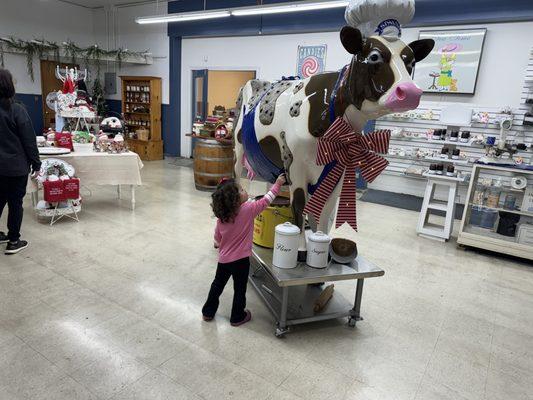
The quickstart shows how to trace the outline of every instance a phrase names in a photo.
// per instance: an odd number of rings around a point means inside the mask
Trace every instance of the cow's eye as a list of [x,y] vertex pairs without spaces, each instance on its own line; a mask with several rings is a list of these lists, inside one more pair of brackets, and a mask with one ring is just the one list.
[[369,54],[367,58],[369,64],[379,64],[384,62],[382,54],[377,50],[372,50]]

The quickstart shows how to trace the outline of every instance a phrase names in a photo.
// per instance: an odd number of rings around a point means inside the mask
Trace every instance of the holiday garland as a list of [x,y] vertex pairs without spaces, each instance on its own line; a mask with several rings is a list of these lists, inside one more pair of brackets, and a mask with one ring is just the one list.
[[93,45],[88,47],[80,47],[70,40],[60,45],[55,42],[35,39],[28,41],[11,37],[9,38],[0,38],[0,66],[4,68],[4,52],[15,51],[24,53],[26,56],[27,72],[33,82],[34,80],[33,61],[35,55],[41,59],[47,57],[51,54],[54,60],[59,62],[61,51],[70,62],[74,64],[81,58],[87,66],[92,60],[96,65],[98,75],[100,71],[100,64],[103,58],[111,58],[118,63],[119,70],[122,66],[122,63],[125,58],[130,57],[147,59],[148,54],[148,50],[137,52],[121,48],[112,50],[105,50],[97,45]]

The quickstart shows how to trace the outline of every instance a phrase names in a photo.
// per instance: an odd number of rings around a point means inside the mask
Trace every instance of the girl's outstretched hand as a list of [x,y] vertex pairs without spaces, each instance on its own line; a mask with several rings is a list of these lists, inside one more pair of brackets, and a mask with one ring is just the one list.
[[281,186],[285,184],[286,182],[286,178],[285,174],[280,174],[276,180],[277,181],[275,182]]

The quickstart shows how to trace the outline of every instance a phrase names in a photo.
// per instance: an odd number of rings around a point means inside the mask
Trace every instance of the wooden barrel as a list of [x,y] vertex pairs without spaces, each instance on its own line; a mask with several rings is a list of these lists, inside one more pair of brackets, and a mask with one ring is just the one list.
[[232,178],[234,173],[234,159],[233,146],[230,144],[224,144],[212,139],[197,140],[194,149],[194,176],[196,189],[206,191],[214,191],[222,178]]

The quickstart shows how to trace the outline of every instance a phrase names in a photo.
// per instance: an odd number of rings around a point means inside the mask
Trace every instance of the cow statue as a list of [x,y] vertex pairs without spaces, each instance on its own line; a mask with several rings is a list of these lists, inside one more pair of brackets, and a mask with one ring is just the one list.
[[[248,81],[241,89],[237,103],[238,115],[234,130],[235,138],[235,175],[239,181],[245,166],[251,179],[255,174],[272,183],[279,173],[285,172],[290,186],[291,201],[296,221],[302,232],[299,249],[305,255],[305,239],[304,224],[306,214],[312,228],[328,233],[328,219],[335,209],[341,190],[340,182],[331,192],[319,216],[314,216],[304,210],[307,202],[319,183],[328,172],[324,165],[317,165],[317,146],[321,138],[338,118],[346,122],[359,137],[367,122],[387,114],[415,109],[419,103],[422,91],[410,78],[415,63],[425,58],[433,50],[434,42],[430,39],[417,40],[407,45],[401,40],[401,23],[409,23],[414,13],[414,0],[352,0],[347,7],[345,16],[348,23],[340,32],[340,40],[344,48],[352,55],[351,62],[340,71],[320,73],[304,80],[292,78],[274,82],[255,80]],[[354,242],[345,235],[333,236],[332,246],[335,253],[347,255],[358,253]]]

